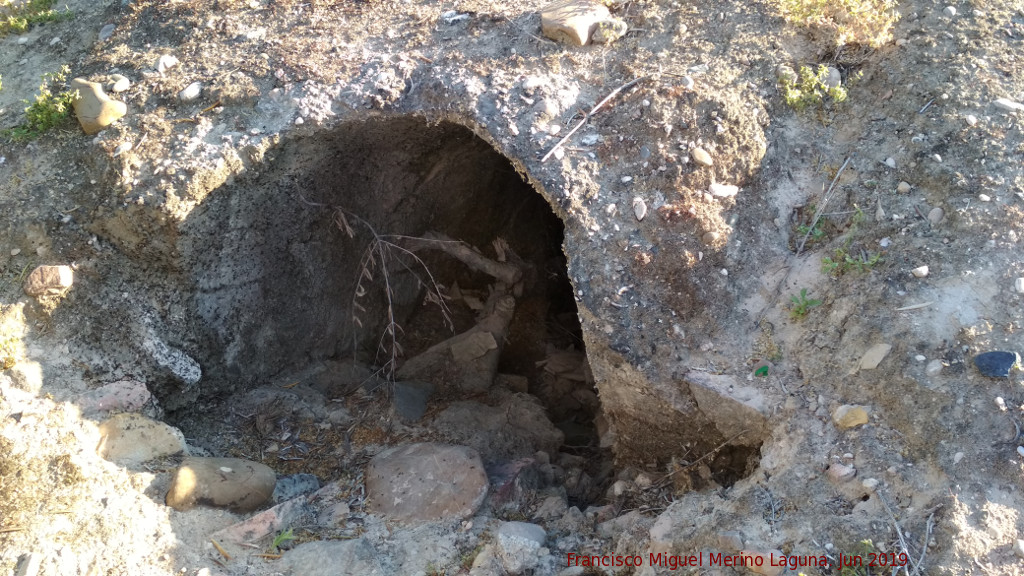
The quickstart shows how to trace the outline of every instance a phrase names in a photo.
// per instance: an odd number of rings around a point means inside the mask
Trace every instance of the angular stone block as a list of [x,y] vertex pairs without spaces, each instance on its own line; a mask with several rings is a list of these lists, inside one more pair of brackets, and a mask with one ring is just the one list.
[[698,371],[691,371],[684,376],[701,412],[714,423],[717,430],[724,436],[735,439],[731,442],[739,445],[754,446],[761,444],[768,432],[768,404],[762,392],[756,388],[742,385],[733,377],[728,375],[716,375]]

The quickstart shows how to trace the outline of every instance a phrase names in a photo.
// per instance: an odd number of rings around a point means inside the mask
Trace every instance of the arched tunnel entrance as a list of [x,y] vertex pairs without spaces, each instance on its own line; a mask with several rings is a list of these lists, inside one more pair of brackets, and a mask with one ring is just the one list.
[[564,225],[549,205],[506,158],[464,126],[448,122],[430,124],[418,117],[402,117],[349,123],[328,132],[284,143],[259,171],[213,192],[191,215],[178,242],[182,265],[197,286],[194,306],[205,374],[200,399],[175,406],[169,398],[170,417],[194,443],[218,455],[235,455],[263,461],[283,474],[312,473],[325,482],[347,473],[376,446],[417,439],[448,441],[473,446],[498,476],[531,458],[537,465],[537,483],[566,485],[570,501],[585,504],[598,500],[614,479],[608,443],[599,436],[601,407],[588,364],[562,243]]

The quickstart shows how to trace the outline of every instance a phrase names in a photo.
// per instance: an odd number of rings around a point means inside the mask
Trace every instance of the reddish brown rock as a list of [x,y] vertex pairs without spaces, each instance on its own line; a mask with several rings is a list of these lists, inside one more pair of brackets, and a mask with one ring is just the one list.
[[73,270],[68,266],[39,266],[30,273],[23,286],[25,293],[30,296],[57,295],[61,294],[68,290],[73,284]]
[[379,454],[369,463],[366,473],[366,486],[369,510],[401,522],[419,522],[442,521],[471,517],[483,502],[488,490],[488,480],[478,452],[468,447],[431,443],[418,443],[389,449]]

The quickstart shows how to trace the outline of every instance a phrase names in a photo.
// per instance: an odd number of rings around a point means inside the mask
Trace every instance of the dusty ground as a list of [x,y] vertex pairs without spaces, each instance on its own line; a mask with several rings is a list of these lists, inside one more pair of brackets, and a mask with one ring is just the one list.
[[[252,2],[67,3],[75,18],[0,39],[0,129],[17,125],[43,74],[68,63],[73,75],[102,80],[116,71],[131,78],[126,119],[96,137],[84,136],[72,121],[32,142],[0,141],[0,295],[5,353],[17,362],[0,374],[1,569],[12,571],[21,553],[41,553],[51,574],[194,574],[202,568],[273,574],[272,562],[217,567],[206,535],[238,519],[221,511],[171,512],[161,504],[167,469],[123,470],[95,456],[96,424],[77,415],[75,397],[86,390],[128,377],[146,381],[194,445],[215,449],[231,444],[208,420],[227,421],[234,392],[281,381],[314,361],[343,358],[357,338],[347,315],[356,266],[324,203],[357,210],[390,232],[414,235],[495,203],[501,184],[475,186],[494,171],[520,172],[565,222],[564,251],[602,409],[616,430],[615,463],[661,478],[728,441],[689,393],[684,375],[694,370],[728,375],[763,392],[771,429],[752,446],[734,442],[668,491],[677,501],[643,509],[658,524],[638,539],[596,539],[595,550],[692,552],[716,548],[720,531],[739,531],[748,548],[808,555],[854,550],[864,538],[891,552],[904,537],[928,574],[1024,573],[1012,546],[1024,534],[1022,470],[1015,433],[1024,399],[1019,372],[1002,381],[981,376],[970,361],[979,351],[1021,349],[1020,239],[1024,232],[1023,116],[992,105],[998,97],[1024,102],[1020,65],[1024,12],[1012,2],[965,1],[948,17],[942,3],[902,1],[893,41],[874,51],[839,55],[766,2],[624,3],[613,10],[632,30],[614,45],[570,48],[539,38],[539,2]],[[847,103],[795,113],[781,101],[776,67],[838,62],[850,89]],[[77,282],[65,299],[40,304],[22,294],[21,280],[37,264],[74,264]],[[156,362],[146,343],[158,340],[204,369],[200,383],[181,382],[179,365]],[[616,88],[638,78],[565,145],[563,155],[540,160],[584,114]],[[839,404],[864,404],[872,411],[869,426],[838,431],[829,414]],[[356,449],[409,440],[429,431],[368,426]],[[894,346],[877,370],[855,372],[861,354],[880,341]],[[857,467],[857,479],[839,487],[825,480],[824,468],[837,460]],[[821,263],[848,255],[878,262],[832,275]],[[511,166],[480,163],[473,133],[510,160]],[[822,303],[798,319],[791,314],[790,298],[803,290]],[[739,185],[736,198],[716,199],[704,192],[712,182]],[[198,101],[181,103],[177,92],[196,80],[205,85]],[[821,235],[794,254],[819,207]],[[466,226],[460,233],[486,251],[489,231]],[[161,54],[176,55],[181,64],[162,74],[153,69]],[[713,154],[710,169],[688,160],[695,145]],[[423,157],[432,141],[447,142],[447,153]],[[764,359],[772,363],[767,379],[751,376]],[[96,41],[105,23],[117,25],[110,40]],[[470,17],[448,23],[441,14],[451,9]],[[649,209],[641,222],[633,214],[638,197]],[[942,374],[928,376],[926,364],[941,359]],[[363,462],[355,456],[342,462],[352,472]],[[935,224],[926,218],[935,206],[944,212]],[[411,573],[428,567],[395,561]],[[909,271],[927,264],[925,279]]]

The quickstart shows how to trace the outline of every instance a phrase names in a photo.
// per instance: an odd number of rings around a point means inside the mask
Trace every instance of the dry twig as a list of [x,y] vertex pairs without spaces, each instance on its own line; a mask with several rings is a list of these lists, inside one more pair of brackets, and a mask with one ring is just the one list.
[[[441,311],[445,324],[454,329],[450,314],[438,284],[426,263],[412,251],[396,243],[402,240],[418,240],[426,242],[430,240],[394,235],[381,235],[367,220],[336,207],[334,213],[335,225],[352,239],[357,234],[348,219],[351,219],[371,233],[372,238],[360,260],[358,278],[351,304],[352,324],[361,329],[363,324],[359,314],[367,312],[367,308],[359,301],[368,294],[367,283],[375,281],[374,275],[379,272],[385,300],[386,324],[377,346],[378,353],[383,352],[388,356],[380,371],[387,380],[393,381],[398,359],[404,352],[398,340],[402,330],[395,316],[394,289],[392,283],[390,267],[397,263],[414,276],[419,284],[427,289],[431,296],[429,300],[437,304]],[[426,279],[422,277],[405,261],[411,257],[413,264],[425,273]]]
[[796,255],[799,256],[802,252],[806,242],[811,233],[815,228],[824,211],[824,209],[831,197],[831,194],[834,189],[839,178],[850,162],[853,159],[849,156],[837,172],[828,189],[824,195],[821,204],[817,207],[815,215],[804,237],[801,242]]
[[570,137],[587,123],[593,116],[599,110],[609,101],[622,91],[638,83],[647,77],[638,77],[618,87],[610,93],[593,108],[579,121],[575,127],[571,130],[540,159],[542,164],[561,147]]

